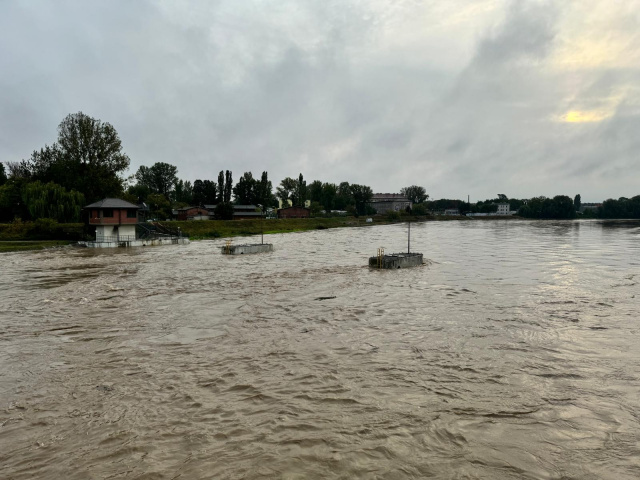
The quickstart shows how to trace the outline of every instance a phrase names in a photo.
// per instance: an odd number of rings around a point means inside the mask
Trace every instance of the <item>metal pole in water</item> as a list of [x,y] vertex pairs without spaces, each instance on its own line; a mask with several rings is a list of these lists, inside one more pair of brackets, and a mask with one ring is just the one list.
[[260,223],[261,227],[261,244],[264,244],[263,234],[264,216],[264,206],[260,204],[257,205],[261,208],[261,219]]
[[410,230],[411,218],[412,210],[410,206],[407,206],[405,210],[408,215],[408,241],[407,254],[411,253],[410,252]]

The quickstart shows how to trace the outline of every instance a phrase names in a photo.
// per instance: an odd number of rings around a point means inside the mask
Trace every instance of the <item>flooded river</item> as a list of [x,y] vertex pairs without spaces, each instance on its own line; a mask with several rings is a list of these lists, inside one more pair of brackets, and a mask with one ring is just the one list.
[[369,270],[366,259],[383,245],[388,253],[406,249],[406,224],[264,236],[276,249],[271,254],[231,257],[219,254],[224,240],[194,242],[189,245],[101,251],[70,249],[0,254],[0,479],[193,479],[330,478],[357,479],[453,478],[464,479],[627,479],[640,478],[640,222],[588,222],[471,221],[412,224],[412,250],[424,253],[427,266],[393,271]]

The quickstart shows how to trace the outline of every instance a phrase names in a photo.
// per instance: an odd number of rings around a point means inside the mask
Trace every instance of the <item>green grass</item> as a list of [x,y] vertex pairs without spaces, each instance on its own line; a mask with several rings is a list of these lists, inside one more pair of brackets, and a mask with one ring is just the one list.
[[37,250],[68,245],[72,242],[67,241],[0,241],[0,253],[20,251]]
[[[227,220],[180,221],[160,222],[165,226],[174,230],[178,228],[192,240],[215,238],[224,238],[240,236],[260,235],[262,227],[265,234],[274,234],[334,228],[368,226],[407,222],[407,216],[402,215],[397,219],[391,220],[386,216],[373,216],[373,223],[366,223],[366,215],[358,218],[352,217],[314,218],[300,219],[270,219],[260,220]],[[463,220],[470,220],[470,217],[429,216],[425,217],[412,217],[411,222]]]
[[75,224],[58,224],[57,222],[46,219],[40,219],[33,222],[16,222],[5,224],[0,224],[0,241],[21,241],[32,240],[36,241],[55,240],[73,241],[82,239],[84,225],[79,223]]
[[[407,222],[407,216],[401,215],[399,219],[391,220],[386,216],[373,216],[373,223],[366,223],[366,217],[347,217],[295,219],[235,220],[228,221],[216,220],[159,222],[174,230],[180,228],[183,234],[194,240],[203,239],[240,236],[260,235],[262,227],[265,234],[274,234],[323,229],[380,225]],[[82,238],[83,224],[60,224],[41,221],[6,224],[0,224],[0,252],[38,249],[66,245]],[[473,220],[467,217],[428,216],[430,217],[412,217],[412,222],[460,220]],[[515,217],[475,217],[474,220],[503,218],[511,220]]]
[[366,223],[366,217],[355,218],[349,217],[331,218],[285,219],[245,220],[233,220],[227,221],[217,220],[160,222],[166,226],[173,229],[180,228],[183,234],[187,235],[192,239],[197,239],[257,235],[264,229],[264,234],[273,234],[333,228],[377,225],[391,223],[384,219],[377,219],[372,223]]

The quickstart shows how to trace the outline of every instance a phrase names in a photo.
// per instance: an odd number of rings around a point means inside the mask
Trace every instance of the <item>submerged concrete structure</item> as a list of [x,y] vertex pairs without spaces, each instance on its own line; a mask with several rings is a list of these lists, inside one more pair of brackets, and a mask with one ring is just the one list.
[[232,245],[228,243],[228,244],[220,248],[223,254],[234,255],[253,254],[260,253],[273,252],[273,244],[252,244]]
[[186,245],[190,243],[189,237],[168,236],[164,237],[148,238],[143,238],[132,240],[108,241],[80,241],[76,244],[81,247],[96,248],[114,248],[123,247],[127,248],[132,247],[158,246],[165,245]]
[[394,253],[385,255],[383,250],[379,251],[379,255],[375,256],[369,258],[369,266],[373,268],[386,269],[396,269],[413,267],[423,265],[423,253]]

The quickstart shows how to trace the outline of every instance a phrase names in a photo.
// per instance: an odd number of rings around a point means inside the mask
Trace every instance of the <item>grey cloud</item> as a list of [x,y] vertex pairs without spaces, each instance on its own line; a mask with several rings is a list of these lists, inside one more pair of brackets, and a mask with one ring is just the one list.
[[[579,72],[559,72],[550,64],[570,5],[559,1],[498,3],[489,26],[467,15],[453,37],[433,15],[442,14],[442,6],[427,3],[371,1],[278,1],[264,2],[220,0],[216,2],[8,2],[0,4],[0,42],[11,47],[0,50],[0,70],[11,73],[0,78],[0,161],[16,160],[56,138],[56,125],[66,114],[80,110],[114,124],[135,168],[162,160],[177,165],[182,179],[215,178],[219,169],[232,169],[236,178],[246,171],[268,171],[274,183],[302,172],[308,180],[347,181],[368,184],[376,190],[394,191],[413,183],[423,184],[434,198],[470,195],[480,199],[500,191],[515,196],[582,193],[584,201],[609,196],[632,181],[615,182],[616,171],[636,168],[638,92],[627,88],[639,79],[634,66]],[[623,91],[615,116],[599,124],[568,125],[554,118],[571,108],[596,109]],[[430,22],[402,48],[403,27],[421,13]],[[479,31],[479,37],[464,44],[457,36],[466,29]],[[639,47],[631,21],[625,20],[631,46]],[[471,49],[472,55],[445,62],[437,60]],[[462,11],[473,2],[459,1],[454,10]]]

